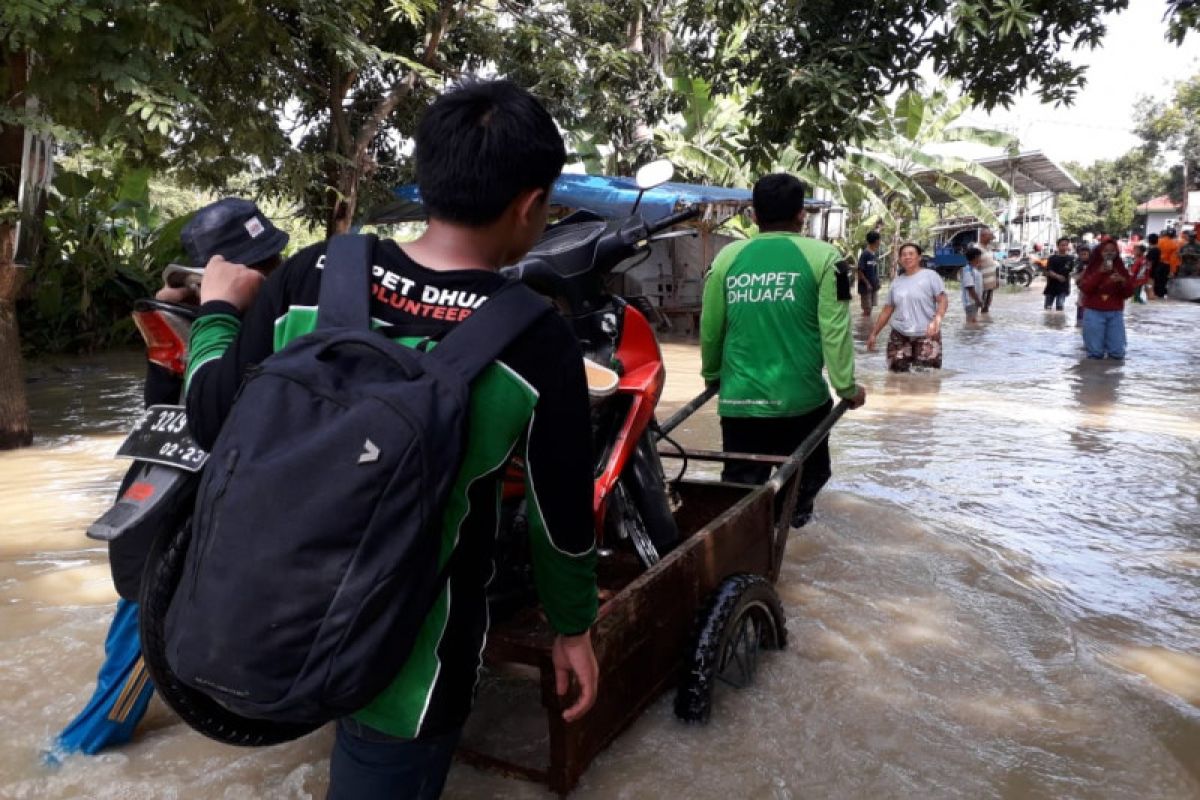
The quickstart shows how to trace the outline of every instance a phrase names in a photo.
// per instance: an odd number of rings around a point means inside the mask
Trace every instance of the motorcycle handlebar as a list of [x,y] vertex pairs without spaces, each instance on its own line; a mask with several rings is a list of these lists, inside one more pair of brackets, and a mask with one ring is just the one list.
[[698,206],[693,206],[680,212],[670,215],[656,222],[647,224],[647,234],[652,235],[666,229],[699,216],[701,211]]

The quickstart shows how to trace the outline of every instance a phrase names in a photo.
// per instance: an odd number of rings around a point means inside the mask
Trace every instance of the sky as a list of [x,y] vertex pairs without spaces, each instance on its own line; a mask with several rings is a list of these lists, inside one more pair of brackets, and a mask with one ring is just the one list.
[[979,111],[968,112],[961,120],[967,124],[1006,130],[1020,136],[1022,151],[1041,150],[1057,162],[1072,161],[1090,165],[1095,160],[1116,158],[1141,142],[1132,132],[1138,100],[1147,96],[1160,100],[1170,97],[1175,82],[1200,72],[1200,34],[1192,33],[1180,47],[1165,41],[1162,18],[1167,6],[1164,0],[1133,0],[1126,11],[1106,17],[1108,31],[1099,49],[1073,54],[1072,61],[1088,66],[1088,81],[1070,109],[1041,104],[1035,95],[1018,96],[1010,109],[999,109],[990,115]]

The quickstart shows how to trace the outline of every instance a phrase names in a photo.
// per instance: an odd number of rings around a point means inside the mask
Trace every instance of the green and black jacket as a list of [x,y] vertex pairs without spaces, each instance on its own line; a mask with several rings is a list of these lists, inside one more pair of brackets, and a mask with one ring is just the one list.
[[[493,575],[494,540],[498,526],[504,466],[514,455],[524,460],[532,557],[536,584],[547,617],[556,631],[566,635],[580,634],[594,622],[597,604],[595,577],[596,555],[591,512],[592,484],[588,398],[580,348],[564,319],[549,313],[527,330],[473,383],[467,454],[444,513],[441,563],[457,552],[447,585],[423,624],[413,654],[391,685],[356,717],[365,724],[397,737],[436,735],[461,727],[469,711],[489,624],[485,590]],[[186,397],[189,426],[199,445],[211,448],[247,370],[296,338],[314,330],[325,244],[302,250],[271,275],[243,320],[228,303],[206,303],[192,330]],[[378,330],[410,346],[427,337],[438,338],[466,317],[505,282],[501,276],[486,270],[433,271],[414,262],[392,241],[380,240],[373,255],[371,315]]]

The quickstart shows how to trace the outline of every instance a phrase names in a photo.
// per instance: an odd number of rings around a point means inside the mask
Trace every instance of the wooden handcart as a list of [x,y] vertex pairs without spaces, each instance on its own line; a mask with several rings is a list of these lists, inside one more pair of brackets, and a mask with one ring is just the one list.
[[[676,517],[683,541],[657,564],[643,572],[634,559],[615,554],[601,559],[598,579],[602,602],[592,634],[601,677],[596,705],[581,719],[569,724],[560,717],[564,702],[555,694],[555,672],[551,659],[552,631],[535,610],[524,611],[491,631],[486,651],[487,661],[501,673],[525,675],[544,712],[544,726],[535,722],[510,733],[503,730],[505,723],[515,724],[511,699],[499,717],[480,710],[459,748],[459,758],[474,765],[546,783],[554,791],[564,795],[574,787],[593,759],[666,690],[677,685],[675,713],[685,721],[706,722],[717,683],[744,685],[752,678],[758,650],[786,646],[785,620],[774,586],[780,571],[804,459],[813,451],[849,406],[842,401],[790,457],[780,457],[692,450],[660,453],[697,461],[756,460],[780,465],[770,480],[763,486],[734,485],[710,480],[680,480],[673,486],[681,501]],[[706,390],[659,427],[664,436],[715,395],[715,389]]]

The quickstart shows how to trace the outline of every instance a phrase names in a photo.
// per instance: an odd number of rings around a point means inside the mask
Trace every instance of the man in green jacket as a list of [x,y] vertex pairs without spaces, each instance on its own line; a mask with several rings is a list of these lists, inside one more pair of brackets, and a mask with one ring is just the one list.
[[[753,207],[760,234],[725,247],[717,256],[705,284],[701,320],[702,375],[706,382],[720,384],[719,410],[725,451],[789,456],[830,411],[833,405],[821,368],[826,367],[835,392],[857,409],[865,402],[865,389],[855,383],[853,343],[849,323],[848,300],[838,299],[837,251],[831,245],[803,236],[805,185],[792,175],[774,174],[761,178],[753,188]],[[832,474],[827,439],[806,459],[792,524],[798,528],[811,519],[813,500]],[[722,473],[724,482],[764,484],[772,466],[752,463],[729,463]]]

